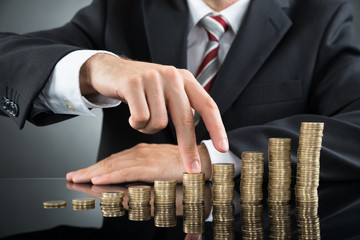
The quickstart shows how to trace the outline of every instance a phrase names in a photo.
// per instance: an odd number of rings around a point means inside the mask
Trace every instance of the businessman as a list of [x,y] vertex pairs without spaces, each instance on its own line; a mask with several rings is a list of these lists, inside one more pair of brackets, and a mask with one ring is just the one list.
[[[360,106],[360,46],[353,34],[351,19],[351,8],[348,3],[338,0],[232,0],[165,0],[105,1],[95,0],[90,6],[80,11],[71,22],[61,28],[21,36],[10,34],[1,34],[0,47],[2,112],[15,120],[22,127],[26,119],[40,125],[61,121],[72,115],[90,115],[87,108],[104,107],[104,117],[98,163],[85,169],[69,173],[66,179],[76,182],[91,182],[101,184],[140,180],[147,181],[162,178],[174,178],[181,180],[182,171],[197,172],[204,171],[208,180],[211,176],[211,162],[233,161],[239,174],[241,152],[249,150],[266,151],[269,137],[291,137],[293,141],[292,160],[296,159],[296,142],[298,138],[300,123],[304,121],[317,121],[326,122],[321,163],[321,179],[326,180],[353,180],[359,178]],[[194,121],[192,107],[196,112]]]

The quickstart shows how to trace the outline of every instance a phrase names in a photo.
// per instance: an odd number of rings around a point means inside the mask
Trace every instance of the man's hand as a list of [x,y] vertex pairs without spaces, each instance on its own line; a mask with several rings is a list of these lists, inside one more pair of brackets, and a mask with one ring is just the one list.
[[[175,179],[179,182],[182,182],[182,175],[184,170],[178,146],[167,144],[139,144],[132,148],[115,154],[87,168],[79,170],[75,172],[68,173],[66,177],[68,181],[71,181],[77,183],[91,182],[94,184],[108,184],[139,181],[148,182],[154,182],[154,180],[166,180]],[[198,146],[202,169],[207,180],[211,177],[211,165],[209,156],[206,148],[203,144]]]
[[190,173],[197,173],[201,170],[199,155],[197,149],[192,108],[196,110],[202,117],[209,133],[215,148],[220,152],[224,152],[228,151],[228,140],[217,105],[193,76],[189,71],[169,66],[135,61],[125,59],[107,54],[96,54],[87,61],[82,67],[80,74],[80,86],[82,94],[85,96],[99,93],[108,97],[118,99],[128,104],[131,115],[129,119],[130,125],[135,129],[143,133],[150,134],[156,133],[167,126],[169,113],[176,129],[177,138],[181,157],[185,170]]

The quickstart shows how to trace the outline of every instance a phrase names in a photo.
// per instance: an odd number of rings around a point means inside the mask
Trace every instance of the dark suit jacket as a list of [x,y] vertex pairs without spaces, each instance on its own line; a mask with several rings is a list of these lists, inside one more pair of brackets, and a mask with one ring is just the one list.
[[[270,137],[292,137],[292,158],[295,163],[300,123],[304,121],[316,121],[325,122],[325,127],[321,160],[321,176],[323,180],[351,180],[360,178],[360,46],[354,36],[352,24],[352,11],[349,3],[339,0],[252,0],[249,10],[211,90],[210,94],[219,106],[229,137],[231,151],[240,157],[242,151],[252,150],[267,152],[267,142]],[[17,117],[9,116],[22,127],[26,119],[40,125],[52,123],[68,118],[70,116],[57,116],[51,113],[43,113],[36,116],[31,116],[32,103],[46,82],[55,64],[64,56],[70,52],[78,49],[105,49],[132,59],[176,66],[180,68],[186,68],[186,51],[189,14],[186,0],[95,0],[92,4],[78,13],[71,22],[60,28],[21,36],[10,34],[0,34],[0,97],[15,91],[19,112]],[[111,154],[131,147],[141,142],[152,143],[176,143],[175,131],[172,124],[155,135],[144,135],[132,129],[128,124],[129,110],[125,103],[116,108],[105,109],[99,157],[101,159]],[[210,138],[202,121],[196,128],[197,141]]]

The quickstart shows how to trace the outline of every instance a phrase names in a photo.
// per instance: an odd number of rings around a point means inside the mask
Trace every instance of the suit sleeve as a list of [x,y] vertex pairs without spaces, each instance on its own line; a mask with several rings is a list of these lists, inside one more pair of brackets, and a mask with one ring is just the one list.
[[293,177],[296,170],[296,156],[301,122],[325,122],[323,145],[320,160],[320,177],[322,181],[329,181],[360,180],[360,46],[353,33],[352,18],[352,10],[348,3],[342,3],[333,15],[325,31],[319,48],[318,57],[315,68],[310,95],[308,102],[308,114],[294,116],[273,121],[263,125],[240,128],[228,132],[231,152],[241,157],[241,152],[252,150],[267,152],[268,139],[272,137],[290,137],[292,141],[292,165]]
[[[62,27],[56,29],[20,35],[8,33],[0,33],[0,102],[0,114],[5,115],[13,119],[21,129],[24,125],[27,119],[38,125],[42,125],[60,121],[70,117],[62,115],[55,115],[51,113],[44,113],[30,119],[30,114],[34,101],[41,91],[46,83],[54,67],[59,60],[71,52],[83,49],[103,49],[104,26],[106,11],[106,1],[94,0],[91,5],[79,11],[71,21]],[[17,112],[9,112],[4,105],[5,98],[17,105]]]

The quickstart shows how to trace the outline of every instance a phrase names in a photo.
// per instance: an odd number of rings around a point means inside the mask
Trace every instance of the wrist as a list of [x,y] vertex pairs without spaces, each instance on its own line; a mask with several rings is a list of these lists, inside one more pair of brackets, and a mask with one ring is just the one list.
[[205,180],[209,180],[211,177],[212,173],[212,169],[210,157],[209,153],[205,144],[201,144],[199,145],[198,146],[198,150],[200,157],[201,167],[201,171],[205,173]]
[[92,66],[96,60],[96,56],[99,54],[96,54],[91,57],[81,66],[79,76],[79,84],[82,97],[83,96],[88,96],[96,93],[96,90],[92,87],[91,80],[91,72]]
[[80,74],[79,77],[81,94],[84,96],[95,95],[93,94],[98,94],[98,92],[94,86],[94,81],[96,78],[95,74],[101,74],[101,71],[105,69],[107,65],[108,64],[101,64],[106,61],[107,57],[114,57],[113,55],[106,53],[97,53],[90,57],[82,66],[80,70]]

